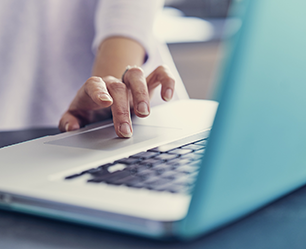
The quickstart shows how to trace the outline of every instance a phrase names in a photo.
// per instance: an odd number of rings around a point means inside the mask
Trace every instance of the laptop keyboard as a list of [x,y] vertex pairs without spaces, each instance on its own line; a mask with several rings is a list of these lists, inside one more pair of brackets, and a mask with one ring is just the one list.
[[86,182],[95,184],[104,183],[114,185],[123,185],[134,188],[144,188],[157,191],[165,191],[175,193],[189,194],[192,190],[199,168],[200,162],[206,147],[208,132],[204,132],[193,137],[192,142],[182,141],[175,142],[132,155],[127,158],[123,158],[111,163],[106,164],[65,177],[65,180],[71,180],[87,174],[89,178]]

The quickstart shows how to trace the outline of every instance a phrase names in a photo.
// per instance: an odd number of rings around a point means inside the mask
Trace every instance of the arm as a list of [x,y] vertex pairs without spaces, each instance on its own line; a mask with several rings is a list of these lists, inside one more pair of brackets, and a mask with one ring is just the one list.
[[98,49],[96,59],[93,68],[92,74],[95,76],[103,77],[111,75],[119,79],[121,78],[122,74],[125,70],[128,65],[135,65],[140,66],[144,63],[145,55],[145,51],[141,45],[135,41],[131,39],[122,37],[112,37],[103,41]]
[[123,137],[130,137],[132,134],[132,126],[130,118],[130,102],[133,106],[134,112],[138,117],[145,117],[149,115],[150,111],[150,92],[161,83],[162,87],[161,95],[163,99],[167,101],[171,99],[174,91],[174,80],[167,68],[163,66],[158,67],[146,79],[140,67],[133,67],[124,75],[124,84],[121,79],[121,75],[125,70],[126,66],[131,65],[139,66],[143,64],[145,56],[145,51],[141,45],[135,41],[127,38],[119,37],[112,37],[103,41],[99,48],[93,68],[93,77],[88,79],[78,92],[71,104],[60,120],[59,127],[60,131],[68,131],[77,129],[87,124],[110,117],[109,107],[111,107],[115,129],[118,136]]

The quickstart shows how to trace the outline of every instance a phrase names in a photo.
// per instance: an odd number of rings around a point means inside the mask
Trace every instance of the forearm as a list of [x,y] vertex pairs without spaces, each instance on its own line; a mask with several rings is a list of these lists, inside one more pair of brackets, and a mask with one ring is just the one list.
[[105,77],[106,76],[113,76],[120,79],[123,73],[128,65],[134,66],[135,65],[140,66],[144,63],[145,55],[145,51],[143,47],[137,42],[131,39],[123,37],[110,37],[102,42],[97,52],[96,58],[93,67],[92,75],[95,76]]

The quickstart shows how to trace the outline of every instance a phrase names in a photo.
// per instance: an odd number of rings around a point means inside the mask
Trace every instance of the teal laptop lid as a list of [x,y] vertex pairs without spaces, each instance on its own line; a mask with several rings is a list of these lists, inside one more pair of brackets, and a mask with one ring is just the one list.
[[243,12],[241,17],[242,26],[231,42],[229,57],[223,71],[220,86],[220,103],[215,120],[187,216],[177,227],[180,236],[191,238],[212,230],[251,212],[306,183],[306,115],[305,111],[306,103],[306,0],[281,1],[277,0],[239,0],[233,7],[234,11],[238,10]]

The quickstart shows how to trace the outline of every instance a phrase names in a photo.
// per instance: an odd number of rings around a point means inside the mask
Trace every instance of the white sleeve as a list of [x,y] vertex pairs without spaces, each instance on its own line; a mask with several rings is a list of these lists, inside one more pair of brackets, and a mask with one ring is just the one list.
[[[173,101],[180,99],[184,99],[189,98],[188,94],[173,62],[172,58],[166,45],[155,38],[153,34],[153,27],[155,18],[159,11],[161,11],[165,0],[99,0],[97,6],[95,20],[95,35],[93,43],[93,51],[96,52],[96,51],[103,40],[112,36],[124,36],[135,40],[141,44],[146,51],[148,58],[146,62],[142,67],[147,77],[157,66],[164,64],[168,65],[175,77],[176,83]],[[151,106],[162,104],[164,103],[160,96],[160,91],[161,87],[159,86],[155,91],[151,100]]]
[[124,36],[135,40],[143,46],[148,56],[150,55],[154,46],[152,39],[153,25],[157,13],[163,6],[164,0],[99,0],[97,6],[95,20],[95,35],[93,43],[93,50],[95,53],[97,49],[102,41],[108,37],[115,36]]

